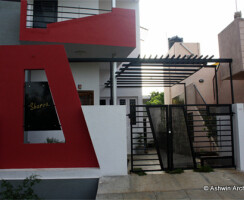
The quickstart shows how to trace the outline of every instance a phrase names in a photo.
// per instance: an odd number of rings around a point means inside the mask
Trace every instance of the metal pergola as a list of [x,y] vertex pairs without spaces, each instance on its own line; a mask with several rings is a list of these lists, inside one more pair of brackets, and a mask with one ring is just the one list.
[[[110,63],[110,79],[105,83],[105,87],[110,88],[111,90],[111,100],[113,96],[113,87],[124,88],[152,87],[172,87],[176,85],[184,85],[184,89],[186,89],[186,85],[183,81],[198,71],[202,68],[213,68],[215,71],[215,80],[217,105],[218,103],[218,92],[217,65],[214,63],[222,64],[224,63],[229,65],[231,91],[232,103],[234,103],[234,96],[232,76],[232,66],[231,68],[232,59],[221,58],[215,59],[214,56],[208,57],[210,56],[186,55],[182,56],[180,55],[176,57],[175,55],[171,56],[167,55],[169,56],[164,57],[162,56],[158,58],[157,57],[151,58],[142,58],[139,56],[136,58],[70,58],[69,61],[72,62],[106,62]],[[112,73],[112,66],[113,62],[122,63],[122,67],[120,67],[115,73],[115,77]],[[116,81],[116,84],[113,82]],[[186,97],[186,90],[185,95]]]

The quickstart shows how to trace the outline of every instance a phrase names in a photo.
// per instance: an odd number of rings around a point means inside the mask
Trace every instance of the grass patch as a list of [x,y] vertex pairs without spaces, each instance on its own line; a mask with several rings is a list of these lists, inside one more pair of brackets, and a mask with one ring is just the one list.
[[179,174],[184,173],[184,170],[182,169],[175,169],[173,170],[169,170],[165,171],[166,173],[173,174]]
[[143,168],[134,168],[133,173],[134,173],[140,176],[143,176],[148,175],[141,169]]
[[199,168],[194,169],[194,172],[202,172],[206,173],[213,172],[214,171],[212,167],[205,165],[207,166],[202,166]]

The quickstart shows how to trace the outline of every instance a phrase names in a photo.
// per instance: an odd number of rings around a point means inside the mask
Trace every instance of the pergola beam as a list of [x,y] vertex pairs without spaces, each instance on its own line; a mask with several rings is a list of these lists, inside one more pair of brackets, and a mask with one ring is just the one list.
[[[230,77],[231,95],[232,101],[234,104],[234,93],[232,75],[232,66],[231,68],[232,59],[224,58],[214,59],[213,56],[208,56],[203,57],[203,55],[197,56],[199,55],[184,55],[182,58],[180,55],[176,57],[175,55],[171,56],[168,55],[165,57],[162,56],[158,58],[158,56],[146,58],[145,55],[142,59],[139,55],[137,58],[115,58],[117,57],[109,58],[69,58],[69,62],[96,62],[123,63],[122,67],[116,72],[116,76],[118,85],[116,87],[120,88],[147,87],[171,87],[178,84],[186,84],[181,82],[190,76],[198,71],[202,68],[215,68],[216,70],[216,65],[213,65],[213,63],[225,63],[229,64]],[[113,80],[105,82],[105,87],[110,87]],[[141,85],[130,85],[136,83]],[[131,84],[129,85],[121,85],[123,84]],[[150,83],[152,85],[147,85]],[[169,84],[165,84],[168,82]]]
[[210,62],[215,63],[215,62],[228,63],[232,62],[232,59],[228,59],[222,58],[218,59],[208,58],[195,59],[193,60],[189,55],[189,58],[171,59],[169,57],[163,58],[153,59],[155,58],[146,59],[148,58],[68,58],[69,62],[112,62],[117,62],[139,63],[148,63],[175,64],[183,64],[183,62],[186,64],[205,64]]

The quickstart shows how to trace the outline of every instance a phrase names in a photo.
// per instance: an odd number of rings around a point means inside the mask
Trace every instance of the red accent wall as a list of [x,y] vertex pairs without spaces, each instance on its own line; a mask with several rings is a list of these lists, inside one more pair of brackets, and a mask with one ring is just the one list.
[[[99,167],[95,152],[90,138],[88,130],[82,111],[78,95],[63,45],[36,45],[34,46],[0,46],[0,88],[1,94],[0,103],[1,107],[0,116],[0,169],[19,168],[52,168],[85,167]],[[59,118],[64,132],[66,143],[48,144],[24,144],[24,77],[24,69],[44,69],[46,73]]]
[[81,44],[105,45],[110,46],[136,47],[136,33],[135,10],[114,8],[111,13],[102,14],[60,22],[49,24],[46,29],[34,28],[26,28],[26,27],[27,0],[22,0],[21,5],[20,39],[22,41],[29,41],[52,42]]

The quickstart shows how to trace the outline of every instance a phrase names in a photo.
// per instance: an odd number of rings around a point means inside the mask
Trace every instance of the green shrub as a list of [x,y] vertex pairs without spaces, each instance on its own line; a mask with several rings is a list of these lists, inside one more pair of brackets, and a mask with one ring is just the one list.
[[134,168],[133,173],[137,174],[137,175],[141,176],[148,175],[141,169],[143,168]]
[[155,91],[151,93],[150,96],[150,100],[146,102],[146,105],[164,105],[164,92],[155,92]]
[[173,170],[169,170],[165,171],[166,173],[173,174],[179,174],[184,173],[184,170],[182,169],[175,169]]
[[59,140],[55,138],[48,138],[46,139],[47,143],[64,143],[64,142]]
[[36,200],[40,199],[34,192],[33,188],[32,188],[35,184],[40,182],[40,179],[37,179],[37,175],[32,175],[23,180],[22,185],[19,185],[15,187],[8,181],[4,180],[2,180],[1,186],[2,192],[0,192],[0,195],[1,199],[36,199]]
[[215,171],[212,169],[214,168],[209,167],[211,166],[205,165],[207,166],[202,166],[199,168],[194,169],[195,172],[205,172],[206,173]]

